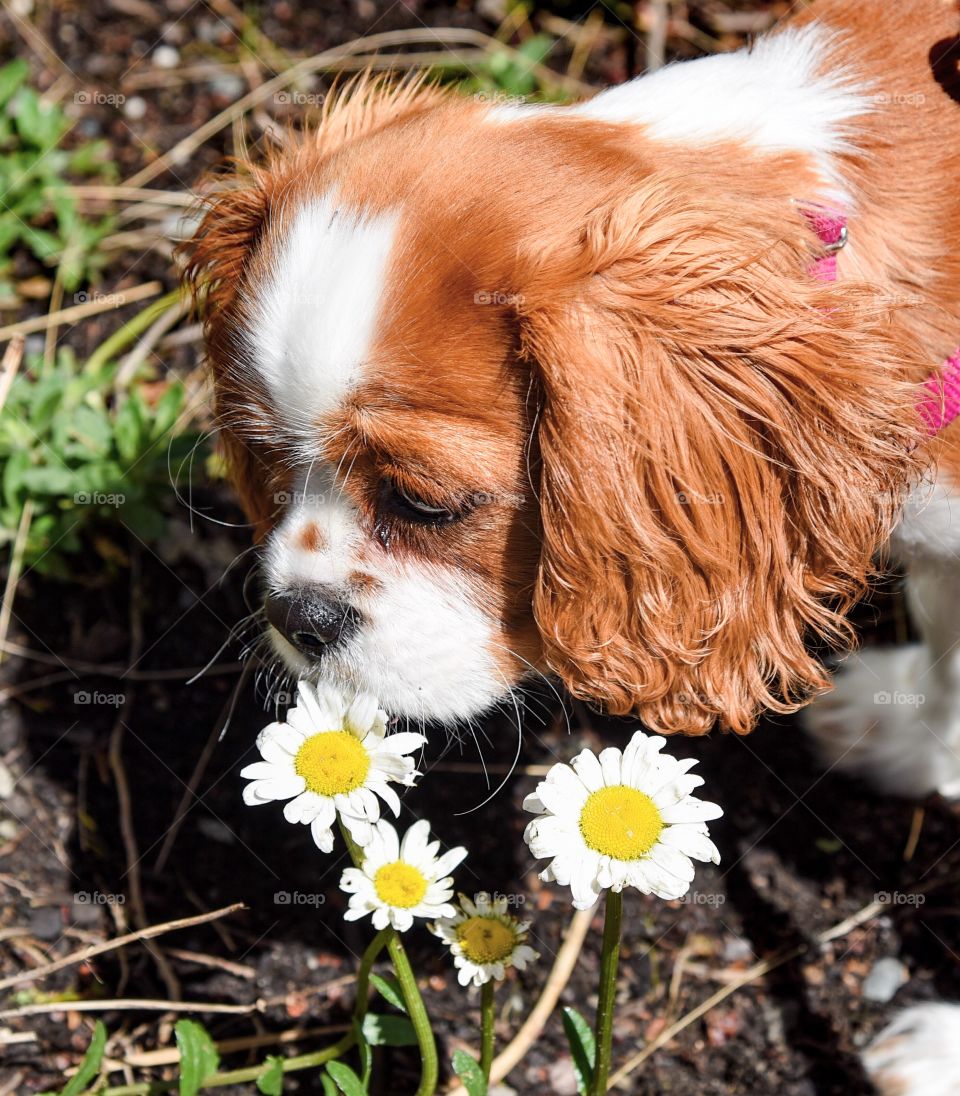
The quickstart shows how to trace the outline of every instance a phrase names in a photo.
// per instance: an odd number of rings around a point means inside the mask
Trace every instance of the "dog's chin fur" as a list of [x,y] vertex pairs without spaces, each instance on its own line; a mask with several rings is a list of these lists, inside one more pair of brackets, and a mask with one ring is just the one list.
[[354,647],[347,643],[342,649],[325,656],[322,665],[305,658],[272,626],[268,626],[268,637],[271,648],[292,680],[325,681],[345,689],[372,693],[391,715],[416,722],[454,726],[471,720],[509,697],[511,690],[504,685],[473,671],[460,654],[450,650],[448,657],[436,657],[429,666],[421,666],[418,660],[411,660],[403,648],[394,651],[398,656],[392,663],[381,653],[391,647],[376,648],[376,637]]

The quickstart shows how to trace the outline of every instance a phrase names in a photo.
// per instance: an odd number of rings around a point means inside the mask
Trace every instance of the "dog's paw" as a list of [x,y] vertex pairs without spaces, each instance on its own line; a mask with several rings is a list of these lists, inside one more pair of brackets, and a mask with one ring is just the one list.
[[926,1004],[906,1009],[876,1039],[862,1055],[865,1069],[881,1096],[956,1096],[960,1091],[960,1005]]
[[881,790],[911,798],[921,798],[935,791],[947,797],[960,796],[960,697],[944,697],[934,676],[928,674],[929,654],[921,644],[894,648],[873,648],[847,656],[836,669],[833,691],[820,698],[805,711],[802,719],[826,765],[866,779]]

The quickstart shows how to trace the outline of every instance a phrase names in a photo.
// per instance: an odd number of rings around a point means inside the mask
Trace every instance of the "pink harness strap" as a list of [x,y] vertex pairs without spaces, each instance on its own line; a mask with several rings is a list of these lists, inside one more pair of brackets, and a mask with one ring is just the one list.
[[[960,348],[924,384],[924,394],[917,405],[930,437],[935,436],[960,417]],[[847,219],[841,212],[813,204],[803,206],[804,216],[825,247],[826,253],[812,264],[810,271],[813,276],[824,281],[836,281],[838,274],[836,257],[847,241]]]
[[925,383],[926,395],[921,399],[918,408],[930,436],[934,436],[960,417],[960,349],[955,354],[948,358],[941,370],[930,377]]

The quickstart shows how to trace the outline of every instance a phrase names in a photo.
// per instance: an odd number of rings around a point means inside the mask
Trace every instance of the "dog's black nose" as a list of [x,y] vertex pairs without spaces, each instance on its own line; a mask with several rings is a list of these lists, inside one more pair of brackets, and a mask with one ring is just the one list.
[[314,587],[293,592],[268,595],[265,605],[267,619],[299,653],[309,658],[318,659],[332,646],[347,639],[356,630],[360,619],[357,611],[322,588]]

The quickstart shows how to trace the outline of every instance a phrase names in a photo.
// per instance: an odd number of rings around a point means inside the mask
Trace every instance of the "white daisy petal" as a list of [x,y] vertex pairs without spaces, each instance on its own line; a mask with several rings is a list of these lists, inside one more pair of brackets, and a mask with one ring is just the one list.
[[305,787],[305,780],[292,772],[289,774],[275,775],[268,779],[263,779],[256,781],[260,786],[259,795],[276,800],[284,800],[301,793]]
[[526,795],[522,803],[522,809],[528,813],[541,814],[546,812],[546,808],[543,804],[537,792]]
[[321,819],[315,819],[310,823],[311,835],[318,849],[324,853],[328,853],[332,852],[334,843],[334,835],[332,830],[329,825],[325,825]]
[[341,812],[340,817],[355,844],[364,849],[371,843],[374,827],[367,819],[346,814]]
[[242,779],[257,780],[266,779],[270,779],[277,775],[283,775],[283,769],[276,766],[273,763],[265,761],[260,761],[245,766],[241,771],[240,775]]
[[492,980],[502,980],[509,965],[521,969],[538,957],[537,953],[525,943],[530,924],[522,923],[507,912],[506,899],[502,896],[493,898],[486,892],[478,892],[472,901],[465,895],[458,895],[458,907],[449,906],[446,915],[429,926],[431,931],[447,944],[453,957],[459,983],[464,986],[471,984],[479,987]]
[[311,822],[319,809],[315,801],[321,799],[310,792],[303,792],[286,803],[283,809],[284,819],[293,824]]
[[386,716],[372,696],[358,693],[346,695],[330,684],[299,682],[297,702],[288,712],[284,721],[270,724],[257,737],[257,747],[262,759],[242,768],[241,777],[247,781],[242,794],[246,805],[261,805],[272,800],[285,801],[284,816],[290,824],[311,824],[318,847],[330,851],[336,810],[340,810],[355,840],[372,838],[371,826],[379,820],[382,800],[395,815],[399,812],[399,799],[392,785],[410,786],[419,775],[409,754],[424,745],[423,735],[407,733],[387,737]]
[[678,850],[670,846],[659,840],[648,855],[648,860],[678,879],[689,884],[693,880],[695,873],[695,868],[690,858]]
[[535,816],[528,824],[523,835],[533,857],[549,861],[540,873],[541,880],[571,887],[573,904],[580,909],[591,908],[603,891],[632,886],[667,900],[685,895],[695,875],[694,860],[719,862],[719,852],[709,838],[706,823],[722,815],[719,805],[694,798],[693,791],[704,783],[701,777],[690,774],[696,759],[679,760],[661,752],[667,739],[636,732],[623,751],[607,747],[598,756],[588,749],[581,751],[569,765],[555,764],[524,802],[524,809]]
[[280,764],[288,764],[290,757],[295,757],[296,753],[303,741],[302,737],[290,729],[281,726],[279,730],[268,735],[262,732],[257,741],[257,747],[265,761]]
[[684,775],[670,781],[654,793],[650,794],[656,805],[662,809],[673,805],[690,795],[694,790],[704,784],[703,778],[693,775]]
[[394,817],[398,817],[400,812],[400,801],[395,791],[385,782],[378,782],[373,786],[377,793],[392,812]]
[[242,795],[244,803],[248,806],[254,806],[263,805],[274,800],[269,797],[259,795],[260,781],[255,781],[246,785],[243,790]]
[[720,854],[713,842],[703,833],[699,832],[694,826],[686,825],[676,825],[665,828],[660,837],[662,843],[678,850],[685,855],[704,862],[720,863]]
[[396,732],[387,735],[383,742],[383,749],[390,753],[409,754],[423,747],[427,741],[426,737],[420,734],[412,732]]
[[[450,903],[453,893],[452,880],[448,873],[466,856],[466,850],[458,847],[437,858],[439,843],[429,839],[429,823],[425,820],[417,821],[401,839],[392,825],[382,819],[370,826],[371,834],[359,867],[344,872],[340,888],[353,895],[348,908],[355,908],[355,899],[363,894],[365,912],[371,914],[374,927],[382,928],[389,924],[400,932],[407,931],[417,918],[440,920],[453,915],[455,909]],[[352,821],[344,816],[344,823]]]
[[588,749],[584,749],[570,762],[571,766],[587,789],[592,792],[603,786],[603,772],[598,758]]
[[620,750],[609,746],[600,753],[599,758],[604,784],[608,786],[613,786],[621,784],[621,767],[622,755]]
[[711,802],[698,800],[691,796],[665,809],[660,813],[665,823],[676,824],[714,820],[722,816],[723,812],[719,805]]
[[400,858],[411,860],[424,854],[429,846],[430,825],[426,819],[420,819],[407,830],[400,845]]
[[301,680],[298,684],[298,708],[311,720],[313,733],[334,729],[342,723],[344,714],[344,698],[331,688],[320,684],[315,685]]
[[436,860],[436,875],[446,877],[465,859],[468,854],[467,849],[461,846],[450,849]]

